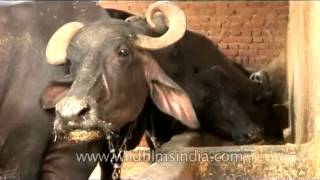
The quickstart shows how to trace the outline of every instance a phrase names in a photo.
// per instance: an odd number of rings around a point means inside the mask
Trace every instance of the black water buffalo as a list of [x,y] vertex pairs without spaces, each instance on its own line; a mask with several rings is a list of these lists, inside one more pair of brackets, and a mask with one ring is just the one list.
[[[156,89],[149,82],[157,82],[161,80],[149,80],[151,72],[144,78],[138,70],[141,65],[134,68],[128,77],[121,74],[123,70],[118,67],[119,63],[110,62],[104,70],[98,66],[96,61],[102,56],[98,49],[110,46],[113,42],[122,41],[127,44],[122,38],[127,38],[127,42],[134,41],[135,45],[141,49],[154,50],[153,56],[137,50],[132,46],[127,45],[117,53],[126,57],[131,55],[145,54],[137,59],[148,59],[156,57],[161,67],[185,90],[190,97],[204,128],[212,132],[216,132],[232,138],[241,143],[246,143],[261,137],[262,129],[251,119],[263,120],[270,117],[267,105],[260,105],[261,97],[263,100],[263,88],[260,84],[251,81],[237,68],[224,59],[210,68],[194,67],[194,61],[177,55],[172,60],[171,53],[166,52],[175,47],[167,47],[179,40],[182,47],[189,44],[182,42],[191,37],[187,34],[180,40],[184,33],[180,33],[178,39],[171,34],[173,30],[169,28],[162,37],[148,37],[140,31],[144,28],[129,21],[112,20],[107,22],[97,22],[83,28],[81,23],[75,23],[64,26],[53,36],[53,40],[49,42],[47,50],[48,62],[55,64],[65,63],[68,58],[71,63],[70,76],[75,78],[68,93],[56,96],[59,101],[56,106],[54,102],[49,102],[50,106],[44,105],[45,108],[56,108],[56,118],[53,129],[59,134],[65,134],[80,129],[88,130],[97,128],[104,129],[108,128],[118,130],[125,125],[135,120],[138,115],[142,110],[146,97],[145,78],[150,90]],[[166,99],[166,102],[158,101],[151,92],[152,100],[161,111],[166,113],[190,127],[195,127],[196,122],[192,108],[186,105],[189,100],[178,99],[176,94],[175,99],[171,99],[161,92],[159,96]],[[156,69],[156,65],[142,65],[143,67],[147,66],[155,72],[152,78],[161,78],[161,74],[155,74],[162,71]],[[185,26],[185,19],[176,19],[168,23],[175,23],[177,27]],[[211,55],[200,53],[193,47],[198,56],[198,61],[205,54],[207,59]],[[156,29],[156,25],[147,15],[148,24]],[[106,93],[108,100],[102,100],[99,95]],[[181,103],[189,110],[176,109]],[[117,58],[114,54],[107,54],[103,56]],[[174,100],[182,100],[172,108]],[[62,44],[74,38],[70,45]],[[89,60],[78,60],[82,58],[89,58]],[[83,87],[83,83],[87,83],[88,87]],[[136,87],[134,91],[128,87]],[[183,55],[190,53],[190,51],[186,51]],[[79,121],[79,116],[85,121]],[[118,111],[122,113],[109,113]],[[79,28],[81,33],[76,33]],[[104,92],[99,88],[104,87]],[[117,99],[109,94],[114,94]],[[106,40],[109,44],[103,44]],[[130,84],[133,78],[134,84]],[[110,103],[109,107],[104,105]],[[90,95],[91,91],[96,92]],[[109,122],[105,123],[106,118]],[[97,34],[101,31],[101,35]]]
[[[1,77],[0,150],[0,174],[2,179],[87,179],[98,162],[79,162],[76,158],[76,153],[103,153],[113,149],[111,141],[124,141],[127,149],[132,149],[137,145],[144,131],[145,123],[144,119],[137,116],[144,114],[143,105],[148,96],[152,97],[153,101],[163,112],[168,113],[192,128],[199,127],[198,122],[188,95],[172,80],[167,76],[153,59],[144,49],[155,49],[167,46],[181,38],[185,30],[185,26],[170,31],[162,37],[154,38],[142,35],[137,35],[129,24],[119,20],[110,20],[100,14],[102,10],[94,6],[84,8],[72,3],[55,4],[46,2],[8,7],[1,10],[1,28]],[[97,138],[96,130],[102,130],[113,138],[106,142],[103,138],[84,143],[71,143],[52,137],[52,128],[56,134],[70,135],[73,139],[79,130],[83,136]],[[57,63],[67,58],[67,66],[51,66],[45,62],[44,54],[46,45],[53,31],[70,19],[77,19],[83,22],[100,18],[103,20],[84,26],[80,23],[69,23],[58,30],[48,43],[46,54],[50,63]],[[160,3],[149,9],[159,8],[169,16],[171,25],[184,19],[183,13],[175,6],[167,6]],[[111,178],[111,167],[109,162],[103,162],[103,178],[107,179]],[[77,28],[81,29],[74,37],[70,36]],[[55,114],[50,109],[56,107]],[[129,128],[131,133],[126,134]],[[67,93],[66,88],[71,88]],[[52,121],[55,115],[56,120]],[[64,76],[66,72],[70,74]]]
[[[189,32],[184,36],[186,27],[185,18],[181,10],[167,2],[153,4],[147,12],[150,27],[153,24],[151,18],[155,10],[160,10],[169,21],[168,31],[159,37],[152,37],[140,32],[139,26],[122,20],[105,19],[90,23],[70,22],[58,29],[47,44],[46,53],[48,63],[61,66],[50,66],[44,62],[43,54],[45,45],[54,29],[66,21],[48,21],[49,17],[41,19],[41,15],[46,14],[36,8],[35,14],[27,19],[35,18],[35,22],[22,23],[23,19],[8,30],[13,36],[4,36],[3,40],[9,37],[13,39],[5,43],[7,50],[2,54],[3,62],[1,72],[1,107],[0,120],[1,124],[0,139],[0,171],[6,178],[8,170],[21,179],[87,179],[97,162],[78,162],[75,157],[76,153],[101,153],[105,152],[118,153],[124,149],[132,149],[137,145],[148,123],[149,108],[145,106],[150,103],[164,115],[172,117],[190,128],[199,128],[198,117],[202,128],[232,137],[240,143],[246,143],[261,137],[261,128],[253,122],[251,116],[262,116],[257,111],[261,98],[252,92],[262,92],[260,85],[250,81],[226,61],[221,61],[224,66],[204,67],[209,64],[198,65],[195,61],[172,61],[170,51],[175,43],[190,39]],[[109,162],[102,162],[103,178],[110,179],[112,167]],[[174,58],[182,55],[189,58],[191,52],[181,53],[173,53]],[[82,142],[84,143],[69,143],[60,137]],[[51,138],[51,128],[58,139]],[[197,58],[201,64],[201,57],[207,54],[199,54]],[[38,101],[41,97],[41,107],[49,111],[42,111]],[[237,74],[230,77],[228,70]],[[250,96],[249,100],[241,93]],[[187,47],[190,43],[180,44]],[[163,65],[170,61],[170,66]],[[16,29],[16,34],[10,31]],[[187,77],[185,72],[190,72]],[[255,102],[257,96],[259,101]],[[49,18],[57,19],[53,16]],[[53,115],[55,119],[52,123]]]
[[[184,14],[179,8],[168,2],[158,2],[149,7],[146,17],[151,17],[156,9],[160,10],[167,17],[169,25],[168,31],[159,37],[153,37],[135,32],[135,28],[129,23],[122,20],[115,19],[101,20],[87,24],[76,22],[67,23],[55,32],[48,43],[46,50],[47,61],[51,64],[58,65],[67,63],[68,71],[67,77],[52,83],[44,92],[41,98],[41,104],[44,109],[55,109],[55,119],[53,123],[53,129],[58,142],[63,141],[60,137],[75,141],[90,142],[106,137],[107,146],[100,151],[120,155],[125,150],[134,148],[139,142],[143,133],[146,122],[143,116],[147,110],[144,106],[147,99],[151,100],[154,105],[162,112],[171,116],[190,128],[199,128],[199,123],[191,101],[187,93],[164,72],[148,51],[165,48],[175,43],[184,36],[186,28],[186,22]],[[110,162],[102,162],[105,171],[110,170]],[[118,162],[113,162],[114,167],[119,166]],[[112,174],[104,173],[108,176]]]
[[[61,27],[52,37],[48,44],[46,52],[48,62],[55,65],[70,63],[68,78],[71,82],[54,83],[49,86],[44,93],[41,102],[44,109],[55,109],[54,131],[56,136],[79,141],[91,141],[106,136],[108,140],[115,134],[120,133],[120,142],[115,142],[121,150],[123,144],[129,149],[136,146],[143,132],[144,127],[150,128],[148,115],[154,115],[154,110],[158,110],[157,119],[152,123],[158,128],[167,119],[177,121],[191,128],[199,128],[198,116],[202,129],[232,138],[238,143],[249,143],[261,138],[263,133],[262,123],[272,118],[272,107],[265,95],[265,87],[259,83],[250,80],[248,76],[238,67],[232,64],[222,57],[215,59],[217,55],[211,42],[209,46],[201,47],[196,46],[200,40],[200,45],[207,45],[209,41],[205,38],[188,31],[185,35],[186,22],[182,11],[166,2],[161,2],[153,4],[147,11],[147,24],[141,26],[141,21],[112,19],[107,21],[103,20],[88,24],[76,22],[69,23]],[[154,22],[152,17],[156,10],[162,11],[168,22],[168,29],[158,37],[153,34],[146,33],[150,25],[156,33],[159,27]],[[135,130],[134,137],[127,142],[125,131]],[[111,153],[119,152],[115,149],[109,147]],[[212,57],[213,63],[206,60]],[[107,163],[104,167],[110,167]],[[197,62],[203,64],[198,66]]]
[[[272,105],[274,99],[268,74],[260,72],[252,75],[240,65],[230,62],[209,39],[200,34],[187,30],[183,38],[173,45],[167,48],[151,52],[165,72],[187,91],[193,102],[203,129],[213,133],[234,139],[239,144],[249,143],[262,137],[261,136],[261,131],[252,125],[256,123],[265,130],[263,134],[269,138],[282,139],[282,130],[274,114]],[[158,36],[164,33],[167,29],[163,17],[159,14],[154,15],[154,21],[156,25],[153,29],[149,27],[145,18],[133,15],[129,13],[112,9],[107,12],[113,17],[124,19],[135,27],[136,31],[153,36]],[[148,131],[155,131],[148,134],[155,134],[159,140],[163,142],[169,139],[171,135],[180,132],[184,129],[182,125],[154,108],[149,116],[155,119],[148,127]],[[166,119],[166,123],[159,121],[159,117]],[[234,115],[230,112],[235,112],[236,117],[231,117]],[[176,131],[173,129],[164,127],[175,127]],[[255,128],[250,130],[251,125]]]
[[29,3],[12,6],[0,7],[0,179],[34,180],[39,179],[87,179],[91,172],[87,167],[95,168],[96,163],[76,163],[74,157],[76,152],[100,152],[102,143],[98,141],[92,142],[88,144],[72,144],[60,142],[52,143],[52,134],[54,114],[47,113],[40,107],[39,100],[41,95],[45,88],[57,76],[64,74],[64,67],[54,67],[45,62],[45,48],[50,37],[58,27],[72,20],[87,21],[93,21],[103,18],[109,18],[105,11],[96,6],[96,2],[83,2],[79,3],[71,2],[63,2],[57,3],[48,2]]

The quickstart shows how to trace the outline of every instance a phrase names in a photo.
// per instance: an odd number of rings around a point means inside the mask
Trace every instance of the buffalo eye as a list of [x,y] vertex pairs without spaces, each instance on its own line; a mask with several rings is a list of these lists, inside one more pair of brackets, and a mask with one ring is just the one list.
[[123,49],[125,48],[121,49],[118,51],[118,55],[123,57],[127,57],[129,54],[129,50],[127,49]]

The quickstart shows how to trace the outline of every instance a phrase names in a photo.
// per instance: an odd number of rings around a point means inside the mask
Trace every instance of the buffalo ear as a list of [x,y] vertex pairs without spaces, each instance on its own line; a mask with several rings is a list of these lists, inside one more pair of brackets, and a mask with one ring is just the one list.
[[146,79],[150,90],[150,94],[151,98],[157,107],[163,112],[172,116],[190,128],[199,128],[199,123],[194,109],[191,101],[189,97],[185,91],[168,76],[165,73],[149,53],[145,53],[139,55],[142,57],[145,74]]
[[59,84],[52,84],[45,88],[45,89],[41,96],[40,100],[40,104],[43,109],[47,110],[55,108],[56,103],[60,100],[65,96],[69,89],[69,85],[61,83],[57,83]]

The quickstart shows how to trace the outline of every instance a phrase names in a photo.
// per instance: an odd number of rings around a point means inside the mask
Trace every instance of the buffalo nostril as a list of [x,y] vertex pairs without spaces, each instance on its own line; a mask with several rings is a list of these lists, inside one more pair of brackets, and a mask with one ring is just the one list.
[[85,115],[90,111],[90,107],[89,106],[85,106],[84,108],[80,110],[78,115],[80,116],[84,116]]

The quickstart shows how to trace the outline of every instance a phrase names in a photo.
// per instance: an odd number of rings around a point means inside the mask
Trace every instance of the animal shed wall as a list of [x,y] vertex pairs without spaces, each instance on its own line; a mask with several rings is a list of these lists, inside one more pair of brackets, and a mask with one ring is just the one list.
[[[201,33],[205,35],[212,40],[225,55],[230,59],[247,67],[255,69],[261,68],[279,56],[280,52],[286,48],[286,42],[288,18],[288,1],[268,2],[251,2],[247,1],[237,2],[195,1],[175,1],[184,11],[186,15],[188,23],[188,28],[193,31]],[[142,15],[152,1],[102,1],[101,4],[104,8],[116,9],[123,10],[137,14]]]

